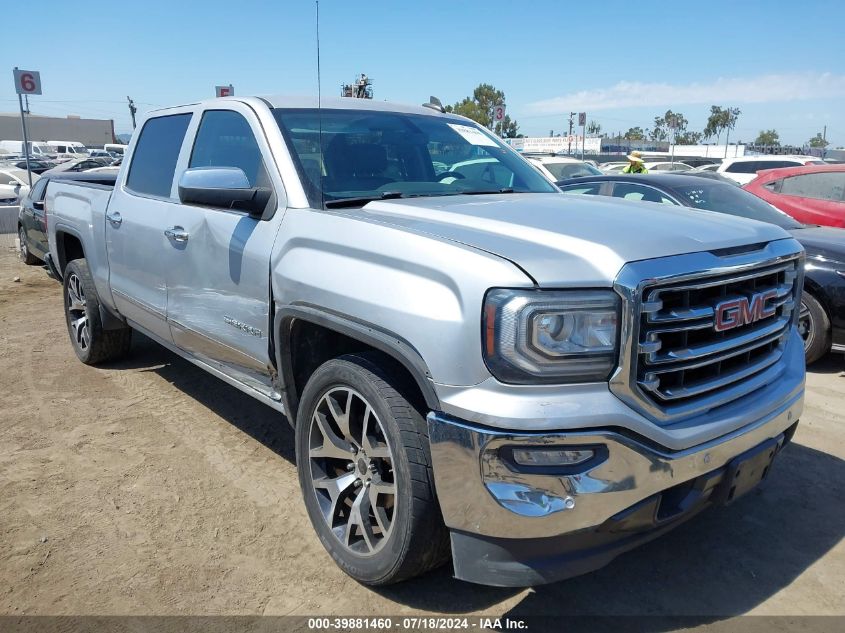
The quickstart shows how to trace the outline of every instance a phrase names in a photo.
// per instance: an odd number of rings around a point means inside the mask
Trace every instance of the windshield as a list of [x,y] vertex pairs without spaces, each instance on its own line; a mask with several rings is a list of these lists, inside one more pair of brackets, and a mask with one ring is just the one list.
[[361,198],[361,206],[367,202],[366,198],[458,195],[464,193],[529,192],[555,193],[555,187],[510,149],[477,126],[461,119],[391,112],[355,110],[276,109],[274,115],[292,152],[311,204],[316,209],[324,202]]
[[588,163],[561,163],[545,162],[541,164],[552,174],[555,180],[563,180],[576,177],[598,175],[603,173]]
[[693,208],[719,212],[775,224],[785,229],[797,229],[803,226],[792,218],[751,193],[739,188],[722,183],[704,181],[700,184],[680,186],[673,186],[673,190],[687,199]]

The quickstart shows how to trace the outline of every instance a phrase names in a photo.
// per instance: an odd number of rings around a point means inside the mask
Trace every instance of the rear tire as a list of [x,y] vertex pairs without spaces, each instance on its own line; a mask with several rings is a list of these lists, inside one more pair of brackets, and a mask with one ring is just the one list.
[[799,320],[799,331],[804,341],[806,364],[810,364],[820,359],[831,350],[831,326],[830,321],[823,307],[817,299],[805,291],[802,296]]
[[132,330],[127,326],[117,329],[104,330],[102,326],[99,299],[86,259],[77,259],[68,263],[64,272],[63,291],[65,312],[68,331],[75,353],[84,364],[92,365],[120,359],[128,353],[131,345]]
[[26,236],[26,232],[23,226],[19,226],[19,256],[22,262],[28,265],[34,265],[42,262],[30,252],[27,243]]
[[349,354],[327,361],[314,372],[303,391],[296,426],[296,450],[299,479],[309,517],[324,547],[341,569],[359,582],[369,585],[392,584],[421,574],[447,561],[449,552],[449,540],[435,495],[426,423],[422,415],[402,394],[401,385],[383,370],[390,365],[380,353]]

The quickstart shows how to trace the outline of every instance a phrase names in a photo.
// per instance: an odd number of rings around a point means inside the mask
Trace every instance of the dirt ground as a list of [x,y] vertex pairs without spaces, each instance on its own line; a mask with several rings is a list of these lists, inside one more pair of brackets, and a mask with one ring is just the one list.
[[66,338],[59,286],[38,267],[23,266],[7,243],[0,254],[0,615],[43,614],[200,614],[401,615],[425,613],[509,615],[619,614],[727,616],[747,613],[772,615],[845,614],[845,375],[842,356],[831,356],[810,369],[805,413],[793,444],[781,455],[765,485],[731,507],[711,510],[664,537],[617,559],[612,565],[584,577],[532,590],[493,589],[454,581],[448,567],[399,586],[375,590],[358,585],[334,565],[315,537],[300,499],[294,463],[292,430],[282,417],[139,335],[130,360],[105,368],[87,368],[77,361]]

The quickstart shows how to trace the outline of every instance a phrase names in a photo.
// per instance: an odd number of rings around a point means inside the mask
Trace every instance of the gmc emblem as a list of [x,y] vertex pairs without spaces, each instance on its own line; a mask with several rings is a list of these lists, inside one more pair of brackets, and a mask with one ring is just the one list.
[[726,300],[721,302],[715,306],[715,321],[714,328],[717,333],[752,323],[776,315],[777,305],[768,305],[771,300],[777,297],[777,292],[774,288],[763,292],[755,294],[749,299],[744,297]]

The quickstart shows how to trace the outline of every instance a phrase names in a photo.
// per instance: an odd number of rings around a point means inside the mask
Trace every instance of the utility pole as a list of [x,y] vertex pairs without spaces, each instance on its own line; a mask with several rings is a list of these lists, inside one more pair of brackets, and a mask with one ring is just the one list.
[[578,113],[570,112],[569,117],[568,140],[568,149],[567,154],[571,156],[571,145],[572,133],[573,129],[574,117]]
[[136,119],[135,114],[136,116],[137,109],[132,99],[128,95],[127,97],[128,105],[132,121],[133,131],[136,127]]

